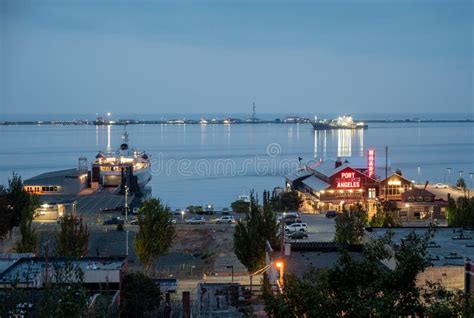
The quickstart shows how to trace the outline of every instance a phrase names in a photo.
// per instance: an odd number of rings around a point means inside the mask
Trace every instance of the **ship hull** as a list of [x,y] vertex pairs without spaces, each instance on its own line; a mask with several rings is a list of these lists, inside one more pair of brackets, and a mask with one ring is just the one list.
[[323,123],[314,122],[312,123],[314,130],[332,130],[347,129],[351,130],[360,129],[367,129],[368,127],[368,125],[360,125],[344,126],[340,126],[335,124]]

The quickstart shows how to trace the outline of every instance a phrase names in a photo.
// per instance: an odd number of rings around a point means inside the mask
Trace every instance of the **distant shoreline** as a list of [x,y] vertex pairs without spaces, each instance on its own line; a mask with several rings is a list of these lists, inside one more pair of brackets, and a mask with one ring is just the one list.
[[[166,120],[134,120],[120,119],[116,121],[77,120],[62,120],[40,121],[0,121],[0,125],[4,126],[27,125],[56,125],[61,126],[70,125],[74,126],[81,125],[106,126],[111,125],[159,125],[163,124],[170,125],[197,125],[236,124],[310,124],[312,121],[306,118],[283,119],[267,120],[245,120],[230,118],[231,119],[208,120],[207,123],[202,123],[198,120],[182,120],[178,119]],[[371,123],[384,123],[388,124],[393,123],[405,123],[409,124],[426,123],[474,123],[474,119],[451,119],[447,120],[437,119],[399,119],[395,120],[383,119],[361,119],[360,121],[370,124]]]

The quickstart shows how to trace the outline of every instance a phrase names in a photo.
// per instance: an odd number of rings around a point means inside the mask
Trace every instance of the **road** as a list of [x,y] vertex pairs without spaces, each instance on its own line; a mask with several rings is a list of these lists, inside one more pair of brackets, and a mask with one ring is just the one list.
[[[464,196],[465,192],[461,190],[454,188],[448,187],[450,188],[436,188],[432,185],[427,185],[427,190],[433,193],[439,198],[444,199],[442,200],[447,200],[448,194],[449,193],[452,198],[456,200],[460,197]],[[473,191],[471,189],[468,193],[472,196],[473,195]]]

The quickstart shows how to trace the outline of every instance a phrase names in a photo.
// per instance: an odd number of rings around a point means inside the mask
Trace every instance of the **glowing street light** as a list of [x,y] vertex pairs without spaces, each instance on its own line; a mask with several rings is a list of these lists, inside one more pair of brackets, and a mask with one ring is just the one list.
[[184,210],[181,210],[181,216],[182,222],[184,222],[184,218],[185,212]]
[[284,278],[284,264],[283,260],[277,260],[275,263],[276,268],[280,269],[279,270],[279,280],[280,288],[283,288]]

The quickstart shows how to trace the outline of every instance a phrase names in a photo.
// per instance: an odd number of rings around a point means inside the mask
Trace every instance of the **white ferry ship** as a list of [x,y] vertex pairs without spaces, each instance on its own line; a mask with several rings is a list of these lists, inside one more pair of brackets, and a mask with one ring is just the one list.
[[137,187],[141,190],[151,179],[151,167],[150,156],[144,152],[129,148],[127,131],[124,132],[122,143],[116,152],[99,152],[96,156],[95,160],[92,165],[91,182],[91,187],[96,189],[100,185],[107,187],[115,187],[125,185],[132,189]]

